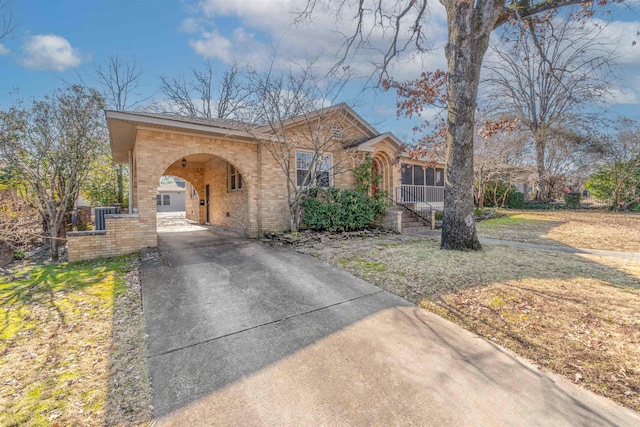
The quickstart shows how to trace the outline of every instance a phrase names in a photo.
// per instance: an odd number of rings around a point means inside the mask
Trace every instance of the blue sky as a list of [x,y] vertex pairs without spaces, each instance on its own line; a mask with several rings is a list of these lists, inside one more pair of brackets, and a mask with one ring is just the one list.
[[[320,68],[333,64],[341,41],[336,29],[348,30],[351,21],[346,11],[343,19],[319,12],[310,25],[292,26],[294,11],[303,5],[305,0],[165,0],[159,1],[137,0],[56,0],[9,0],[16,28],[12,35],[0,43],[0,109],[7,108],[17,98],[40,97],[68,81],[75,81],[78,74],[86,76],[92,65],[102,62],[108,55],[117,55],[125,59],[135,57],[143,74],[141,91],[147,96],[157,92],[158,75],[173,76],[188,73],[191,67],[198,67],[208,58],[221,73],[234,61],[249,64],[257,68],[266,66],[273,52],[273,45],[278,44],[276,67],[285,67],[292,61],[302,62],[307,58],[317,58]],[[640,48],[630,49],[631,41],[640,29],[639,0],[632,0],[625,6],[613,6],[611,37],[627,33],[620,43],[625,44],[625,59],[616,76],[621,92],[609,102],[608,109],[637,117],[640,104]],[[391,130],[402,139],[411,139],[413,122],[395,120],[394,95],[371,91],[361,94],[357,84],[344,93],[346,102],[357,96],[361,102],[354,108],[381,131]],[[393,76],[400,80],[417,77],[422,69],[432,70],[446,66],[442,48],[447,34],[443,8],[434,0],[430,13],[431,18],[427,31],[434,48],[431,54],[418,58],[406,58],[393,69]],[[360,52],[350,58],[350,66],[364,75],[370,72],[370,62],[376,53]],[[382,43],[382,35],[374,33],[374,37]]]

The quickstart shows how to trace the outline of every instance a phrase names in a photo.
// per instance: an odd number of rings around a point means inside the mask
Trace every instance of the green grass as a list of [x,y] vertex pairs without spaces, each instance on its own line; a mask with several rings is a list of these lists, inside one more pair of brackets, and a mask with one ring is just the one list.
[[477,226],[480,227],[487,228],[494,227],[510,227],[519,225],[533,221],[533,220],[520,217],[516,215],[509,215],[501,217],[483,221]]
[[137,267],[138,255],[133,255],[86,262],[28,266],[13,272],[20,280],[6,282],[4,276],[0,278],[0,376],[0,401],[4,402],[0,415],[0,425],[93,425],[104,424],[105,407],[107,403],[112,323],[115,298],[127,290],[124,275]]

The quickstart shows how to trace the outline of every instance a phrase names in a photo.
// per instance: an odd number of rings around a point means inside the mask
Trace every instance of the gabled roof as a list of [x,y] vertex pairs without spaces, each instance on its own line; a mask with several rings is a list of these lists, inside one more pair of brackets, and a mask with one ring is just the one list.
[[185,192],[185,188],[178,185],[178,184],[174,182],[172,183],[165,184],[163,185],[159,185],[157,188],[157,192]]
[[353,148],[359,151],[366,151],[371,152],[375,151],[374,146],[378,143],[386,139],[387,139],[396,145],[396,148],[399,149],[404,145],[394,134],[390,132],[385,132],[387,133],[377,135],[372,138],[366,140],[358,141],[347,148]]
[[[218,128],[237,130],[248,130],[252,128],[251,125],[238,121],[230,119],[197,117],[193,116],[184,116],[173,113],[158,113],[136,112],[126,112],[129,114],[137,116],[161,119],[168,119],[180,122],[191,124],[210,126]],[[117,112],[115,111],[108,110],[112,112]]]
[[120,164],[128,163],[128,152],[134,148],[137,127],[142,126],[206,134],[211,134],[254,141],[256,134],[249,133],[247,125],[237,121],[226,119],[215,119],[181,116],[173,114],[161,114],[105,110],[114,162]]
[[[372,137],[380,133],[374,128],[350,107],[345,103],[340,103],[293,117],[284,121],[282,126],[285,128],[298,124],[315,117],[321,117],[330,113],[342,110],[352,117],[356,122],[359,125],[367,132],[369,137]],[[261,133],[272,133],[272,128],[268,125],[254,128],[254,131]]]
[[[243,139],[253,141],[262,134],[266,140],[272,137],[272,130],[270,126],[264,126],[254,127],[247,123],[229,119],[206,118],[185,116],[169,113],[130,112],[110,110],[105,110],[114,162],[121,164],[128,163],[128,153],[135,145],[136,131],[139,126],[160,128],[178,131],[183,131]],[[314,117],[321,117],[332,112],[344,111],[365,133],[366,137],[373,138],[380,135],[376,130],[350,107],[344,103],[341,103],[312,112],[294,117],[284,121],[284,127],[293,126]]]

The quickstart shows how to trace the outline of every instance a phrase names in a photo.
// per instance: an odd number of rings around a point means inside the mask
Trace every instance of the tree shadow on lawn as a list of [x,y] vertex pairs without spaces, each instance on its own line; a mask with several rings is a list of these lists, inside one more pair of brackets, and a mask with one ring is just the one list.
[[139,262],[137,258],[132,264],[135,268],[122,277],[122,282],[117,288],[113,295],[112,329],[108,368],[108,383],[107,398],[105,410],[105,425],[109,426],[116,425],[138,426],[149,425],[152,419],[151,414],[151,392],[147,364],[146,340],[144,320],[142,308]]
[[32,425],[48,424],[58,422],[76,424],[93,423],[97,419],[92,414],[100,407],[99,396],[102,390],[95,382],[100,379],[91,378],[91,374],[101,356],[101,338],[105,330],[100,322],[108,299],[113,290],[111,266],[107,266],[99,261],[81,263],[33,265],[22,270],[15,281],[0,283],[0,308],[3,318],[0,330],[0,351],[4,360],[4,375],[12,380],[2,383],[3,393],[10,397],[10,404],[5,415],[13,423]]
[[[500,265],[488,261],[469,281],[457,276],[446,285],[435,289],[433,285],[423,288],[411,298],[423,307],[455,322],[506,347],[544,367],[554,370],[598,393],[602,394],[636,410],[640,409],[640,375],[633,368],[640,358],[640,333],[637,322],[637,309],[640,305],[640,278],[614,267],[574,254],[518,249],[521,261],[518,265],[513,262],[513,249],[486,245],[490,255],[508,254],[512,257],[500,260]],[[463,253],[458,255],[462,271],[465,266],[464,258],[475,255]],[[638,262],[633,260],[620,260],[621,266],[626,262]]]
[[520,217],[524,213],[518,212],[507,212],[505,216],[478,222],[477,226],[478,234],[481,237],[520,242],[540,244],[555,246],[573,247],[573,246],[545,236],[552,230],[557,227],[564,225],[567,221],[561,221],[530,219]]

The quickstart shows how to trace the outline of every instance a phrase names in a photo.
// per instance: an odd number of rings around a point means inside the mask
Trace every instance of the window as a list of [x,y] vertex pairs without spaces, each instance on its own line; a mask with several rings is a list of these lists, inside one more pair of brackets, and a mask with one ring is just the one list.
[[195,188],[192,188],[191,197],[192,198],[197,198],[197,192]]
[[444,186],[444,169],[440,168],[437,168],[435,172],[435,185],[438,186]]
[[315,167],[315,171],[310,170],[313,162],[313,153],[297,152],[296,155],[296,168],[297,186],[310,186],[327,187],[331,186],[331,178],[330,173],[331,169],[332,159],[330,155],[322,155]]
[[331,125],[331,134],[333,139],[339,140],[343,140],[344,136],[343,135],[343,129],[342,127],[339,123],[335,122]]
[[414,165],[413,168],[413,185],[417,185],[424,186],[425,184],[425,169],[420,165]]
[[233,165],[229,164],[228,171],[229,180],[228,181],[228,191],[237,191],[242,189],[242,176],[239,172]]
[[434,186],[435,184],[435,169],[431,168],[428,168],[426,171],[426,185],[429,186]]
[[156,205],[159,206],[169,206],[170,204],[170,195],[168,194],[160,194],[156,195]]
[[413,169],[412,165],[409,165],[405,164],[402,169],[401,182],[406,185],[413,185]]

